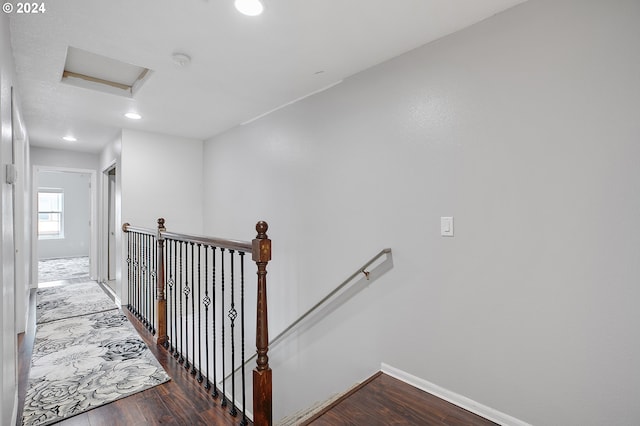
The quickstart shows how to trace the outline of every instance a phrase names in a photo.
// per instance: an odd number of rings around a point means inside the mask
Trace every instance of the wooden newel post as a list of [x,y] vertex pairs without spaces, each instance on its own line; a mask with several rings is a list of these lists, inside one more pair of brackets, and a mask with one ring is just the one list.
[[164,218],[160,218],[157,220],[158,226],[158,230],[156,238],[157,246],[156,296],[156,322],[155,327],[156,333],[154,337],[154,340],[157,345],[163,345],[168,341],[167,334],[166,304],[165,291],[165,269],[164,246],[164,237],[162,232],[166,231]]
[[267,353],[269,340],[268,336],[266,267],[271,258],[271,241],[266,234],[268,227],[267,222],[261,221],[256,224],[257,237],[252,241],[252,258],[257,264],[258,287],[257,298],[257,321],[256,334],[257,364],[253,372],[253,402],[254,426],[272,425],[272,372],[269,366]]

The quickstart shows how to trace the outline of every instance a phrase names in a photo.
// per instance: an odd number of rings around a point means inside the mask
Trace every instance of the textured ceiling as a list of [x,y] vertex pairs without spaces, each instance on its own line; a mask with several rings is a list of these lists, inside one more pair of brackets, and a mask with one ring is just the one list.
[[[58,0],[46,3],[45,14],[10,14],[12,43],[18,78],[17,90],[32,145],[64,149],[97,152],[124,127],[205,140],[273,109],[393,57],[470,25],[523,1],[515,0],[264,0],[265,12],[259,18],[240,15],[233,7],[233,0],[108,0]],[[154,70],[133,99],[60,83],[68,46],[74,47]],[[181,67],[170,58],[176,52],[185,53],[193,59],[189,65]],[[122,116],[130,110],[138,111],[144,119],[132,122]],[[71,144],[60,139],[66,134],[72,134],[79,140]]]

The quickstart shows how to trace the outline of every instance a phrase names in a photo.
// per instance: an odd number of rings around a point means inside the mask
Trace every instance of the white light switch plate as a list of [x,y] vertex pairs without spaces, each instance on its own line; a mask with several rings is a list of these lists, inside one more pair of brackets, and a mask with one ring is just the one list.
[[441,236],[447,236],[452,237],[454,236],[453,217],[441,217]]

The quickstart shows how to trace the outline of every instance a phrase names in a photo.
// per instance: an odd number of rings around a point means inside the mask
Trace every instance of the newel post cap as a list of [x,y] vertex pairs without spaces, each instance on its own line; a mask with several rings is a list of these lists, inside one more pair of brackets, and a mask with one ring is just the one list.
[[268,225],[265,221],[261,221],[256,224],[257,237],[252,241],[252,257],[253,261],[258,262],[267,262],[271,260],[271,241],[268,237],[266,233],[268,229]]
[[158,218],[157,221],[158,226],[157,230],[156,237],[158,244],[163,244],[164,238],[162,233],[166,231],[165,224],[165,219],[163,218]]

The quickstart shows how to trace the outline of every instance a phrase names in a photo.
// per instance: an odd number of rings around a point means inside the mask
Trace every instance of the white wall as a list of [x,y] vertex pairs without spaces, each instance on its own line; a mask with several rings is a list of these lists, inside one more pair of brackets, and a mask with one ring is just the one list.
[[57,168],[78,169],[85,169],[98,170],[100,157],[95,154],[65,150],[51,149],[31,146],[31,161],[34,166],[45,166]]
[[0,225],[1,244],[0,249],[0,265],[1,269],[0,280],[0,329],[1,333],[0,358],[0,425],[14,425],[17,405],[17,363],[16,359],[17,343],[14,277],[14,232],[13,189],[12,185],[7,183],[5,169],[7,164],[12,163],[12,131],[11,90],[14,78],[14,67],[10,44],[8,15],[1,13],[0,18],[0,172],[0,210],[1,214]]
[[167,228],[176,232],[201,234],[203,229],[203,194],[202,173],[203,167],[202,158],[203,142],[198,140],[124,129],[122,133],[122,220],[133,225],[157,229],[157,218],[163,216],[166,220]]
[[[640,230],[639,226],[640,90],[640,2],[633,0],[531,0],[478,24],[347,79],[341,85],[205,142],[205,234],[252,238],[251,225],[260,218],[269,221],[275,257],[269,269],[272,336],[339,283],[376,252],[389,245],[394,251],[394,268],[296,342],[273,349],[275,418],[350,386],[384,362],[529,423],[540,425],[639,425],[640,360]],[[455,216],[455,238],[439,236],[439,218]]]
[[64,214],[64,238],[58,239],[38,239],[38,253],[39,259],[90,256],[91,188],[91,175],[86,173],[39,171],[38,176],[38,184],[40,188],[58,188],[63,190]]

